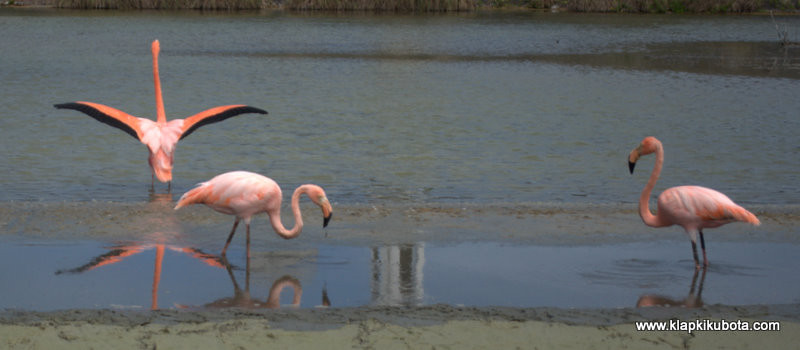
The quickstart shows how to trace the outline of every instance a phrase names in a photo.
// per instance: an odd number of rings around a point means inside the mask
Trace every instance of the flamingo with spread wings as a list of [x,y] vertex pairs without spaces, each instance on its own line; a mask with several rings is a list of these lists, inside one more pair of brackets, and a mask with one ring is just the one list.
[[656,161],[649,180],[641,194],[639,202],[639,210],[640,216],[646,225],[653,227],[664,227],[674,225],[682,226],[691,239],[693,252],[696,268],[700,268],[696,245],[698,232],[700,239],[705,267],[708,263],[703,233],[703,228],[714,228],[736,221],[749,223],[755,225],[760,225],[759,219],[753,214],[735,203],[725,195],[712,189],[698,186],[680,186],[669,188],[660,194],[657,201],[658,207],[657,214],[653,215],[649,208],[649,198],[660,174],[663,165],[664,155],[662,143],[654,137],[647,137],[629,155],[629,171],[633,173],[636,162],[641,156],[656,153]]
[[81,101],[54,105],[58,109],[72,109],[82,112],[99,121],[122,130],[146,145],[149,151],[149,164],[152,170],[151,186],[156,178],[162,182],[171,182],[172,178],[173,158],[176,145],[178,141],[188,136],[200,127],[227,119],[241,114],[252,113],[267,114],[265,110],[245,105],[230,105],[214,107],[184,119],[175,119],[167,121],[162,97],[158,66],[158,56],[160,49],[159,41],[155,40],[152,44],[153,68],[157,118],[155,122],[149,119],[136,117],[114,108],[97,103]]

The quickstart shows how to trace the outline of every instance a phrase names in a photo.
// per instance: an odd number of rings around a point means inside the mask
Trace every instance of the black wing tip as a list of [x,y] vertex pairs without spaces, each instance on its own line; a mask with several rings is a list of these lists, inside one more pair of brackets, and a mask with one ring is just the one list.
[[58,109],[64,109],[73,108],[81,105],[79,104],[74,102],[70,102],[68,103],[54,104],[53,106]]
[[250,113],[267,114],[267,111],[255,107],[243,105],[225,110],[217,114],[209,116],[198,122],[188,129],[184,131],[180,138],[181,140],[187,137],[197,129],[203,126],[214,123],[219,122],[238,115]]
[[267,111],[256,107],[248,106],[243,106],[245,107],[241,107],[243,111],[243,112],[248,113],[269,114],[268,113]]
[[71,102],[69,103],[55,104],[54,107],[60,109],[72,109],[83,113],[103,123],[119,129],[140,141],[137,131],[118,119],[107,114],[90,105],[76,102]]

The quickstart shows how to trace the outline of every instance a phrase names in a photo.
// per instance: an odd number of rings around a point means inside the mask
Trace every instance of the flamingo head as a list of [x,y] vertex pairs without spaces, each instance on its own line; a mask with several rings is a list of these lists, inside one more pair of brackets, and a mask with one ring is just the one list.
[[328,200],[324,191],[321,187],[314,185],[308,185],[307,194],[313,202],[321,208],[323,215],[323,227],[327,226],[332,216],[332,207],[329,200]]
[[655,152],[661,145],[660,141],[654,137],[648,136],[642,140],[639,146],[630,152],[628,160],[629,169],[631,174],[633,173],[637,160],[642,156],[650,154]]

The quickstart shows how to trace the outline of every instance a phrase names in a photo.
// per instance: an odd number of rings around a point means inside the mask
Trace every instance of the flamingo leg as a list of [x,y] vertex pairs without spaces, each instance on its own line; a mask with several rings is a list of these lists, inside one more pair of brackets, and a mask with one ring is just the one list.
[[696,265],[696,269],[699,269],[700,267],[697,250],[697,245],[695,241],[693,241],[695,240],[691,241],[693,253],[694,260]]
[[237,216],[232,229],[228,237],[225,245],[222,251],[221,256],[224,257],[226,256],[226,251],[233,237],[240,220]]
[[167,192],[170,193],[171,193],[171,181],[168,181],[168,185]]
[[706,250],[703,233],[702,231],[703,230],[699,231],[700,238],[702,251],[703,254],[704,266],[708,266],[708,260],[706,254]]
[[250,254],[250,227],[249,223],[246,223],[246,254],[248,262],[249,264]]

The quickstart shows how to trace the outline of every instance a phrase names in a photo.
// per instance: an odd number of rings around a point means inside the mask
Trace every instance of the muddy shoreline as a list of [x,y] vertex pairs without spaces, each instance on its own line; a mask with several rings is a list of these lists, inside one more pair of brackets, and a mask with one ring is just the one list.
[[[307,204],[301,206],[308,216],[305,221],[308,226],[301,239],[311,244],[324,240],[326,244],[366,245],[418,242],[460,243],[475,241],[512,242],[540,245],[566,245],[620,243],[660,240],[686,240],[681,228],[654,229],[645,227],[638,218],[636,205],[631,203],[595,204],[531,203],[389,205],[334,204],[334,217],[327,229],[320,231],[321,219],[314,208]],[[201,206],[193,206],[176,211],[172,210],[174,203],[168,200],[143,203],[108,202],[0,202],[0,235],[27,240],[58,240],[90,239],[104,241],[143,241],[152,236],[154,229],[191,240],[201,236],[213,240],[230,230],[231,219]],[[713,240],[775,242],[800,244],[797,228],[800,223],[800,207],[792,205],[756,205],[747,207],[763,221],[759,227],[742,224],[725,225],[723,235],[710,230]],[[254,241],[281,241],[271,233],[264,215],[253,219]],[[286,220],[290,220],[290,213],[284,213]]]
[[43,326],[55,326],[81,323],[127,327],[143,326],[152,324],[169,325],[221,322],[234,319],[255,319],[268,322],[271,328],[298,331],[323,330],[371,320],[406,327],[428,326],[453,321],[477,320],[485,322],[494,321],[517,322],[535,321],[592,326],[611,326],[643,321],[679,319],[685,320],[702,319],[744,319],[785,321],[791,323],[800,323],[800,304],[728,306],[724,305],[711,305],[700,308],[666,307],[599,309],[527,308],[499,307],[469,307],[439,304],[427,306],[370,306],[347,308],[322,308],[255,310],[251,309],[195,310],[175,310],[133,311],[102,309],[81,309],[44,312],[16,310],[0,310],[0,325]]
[[[430,347],[482,348],[489,346],[504,348],[570,347],[617,348],[624,346],[639,348],[706,348],[711,345],[731,348],[786,347],[800,341],[800,304],[765,306],[710,306],[700,309],[666,308],[632,309],[569,309],[539,308],[527,309],[505,308],[475,308],[438,305],[423,307],[372,307],[254,311],[250,310],[188,311],[163,310],[146,312],[122,312],[110,310],[72,310],[49,312],[4,311],[0,313],[0,334],[7,348],[89,348],[106,346],[111,343],[126,348],[229,348],[273,346],[284,347],[413,348]],[[781,331],[755,332],[696,331],[691,334],[679,331],[636,331],[634,322],[648,320],[667,320],[672,319],[687,320],[721,320],[780,321]]]

